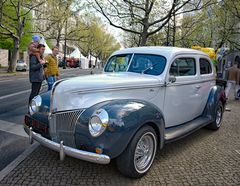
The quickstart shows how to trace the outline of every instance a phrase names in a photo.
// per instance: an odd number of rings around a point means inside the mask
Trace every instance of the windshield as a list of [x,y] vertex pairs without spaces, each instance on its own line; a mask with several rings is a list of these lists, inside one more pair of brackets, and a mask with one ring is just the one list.
[[110,58],[105,68],[105,72],[123,72],[127,70],[130,60],[132,56],[132,54],[126,54],[122,55],[117,55]]
[[125,71],[131,72],[148,74],[153,75],[160,75],[164,70],[166,63],[166,58],[162,56],[158,55],[146,54],[122,54],[120,55],[112,56],[109,60],[105,68],[105,72],[127,72]]

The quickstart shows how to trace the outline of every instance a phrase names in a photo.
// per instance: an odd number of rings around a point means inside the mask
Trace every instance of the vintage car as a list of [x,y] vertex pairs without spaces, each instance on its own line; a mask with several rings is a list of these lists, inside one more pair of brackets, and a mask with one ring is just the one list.
[[55,151],[59,152],[62,161],[66,155],[79,159],[100,164],[107,164],[112,160],[116,160],[116,164],[121,173],[130,177],[139,178],[147,172],[153,163],[157,149],[162,149],[165,144],[181,138],[205,126],[216,131],[221,125],[226,100],[224,89],[216,84],[215,71],[212,63],[207,54],[197,50],[169,47],[140,47],[120,50],[112,54],[106,64],[102,74],[77,77],[69,79],[63,79],[56,82],[51,92],[46,92],[35,97],[31,102],[29,109],[30,114],[25,116],[25,130],[29,135],[30,143],[34,140]]

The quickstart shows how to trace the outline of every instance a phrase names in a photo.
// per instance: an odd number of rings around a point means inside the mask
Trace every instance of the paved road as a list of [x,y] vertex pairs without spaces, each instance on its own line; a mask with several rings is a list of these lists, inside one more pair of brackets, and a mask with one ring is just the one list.
[[183,139],[165,146],[162,150],[157,152],[156,158],[149,172],[143,178],[135,180],[127,178],[121,175],[117,170],[114,161],[108,165],[99,165],[90,163],[67,157],[64,162],[59,161],[59,157],[57,153],[41,146],[39,147],[19,165],[4,178],[0,183],[1,186],[16,185],[105,185],[134,185],[191,185],[195,186],[202,185],[213,185],[220,186],[231,185],[236,186],[240,185],[240,143],[239,139],[240,133],[240,102],[230,101],[228,107],[231,108],[231,112],[225,112],[223,122],[221,128],[217,131],[213,131],[206,129],[202,129]]
[[[28,73],[23,74],[15,76],[10,77],[6,77],[0,76],[0,171],[9,163],[19,155],[25,149],[29,146],[28,141],[26,135],[23,131],[22,127],[24,115],[27,111],[27,105],[28,99],[30,92],[30,84],[28,78]],[[71,69],[61,70],[61,77],[64,78],[73,77],[81,75],[85,75],[90,74],[91,70]],[[98,70],[94,70],[94,72],[99,72]]]

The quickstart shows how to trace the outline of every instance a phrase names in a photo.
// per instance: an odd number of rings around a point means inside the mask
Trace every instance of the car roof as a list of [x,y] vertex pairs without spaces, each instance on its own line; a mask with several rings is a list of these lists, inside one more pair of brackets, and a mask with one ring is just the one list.
[[161,55],[167,58],[168,59],[174,56],[181,54],[194,54],[203,55],[206,57],[208,57],[209,56],[205,53],[201,51],[193,49],[185,48],[172,47],[154,46],[147,46],[143,47],[138,47],[122,49],[115,52],[112,55],[122,54],[131,53],[151,54]]

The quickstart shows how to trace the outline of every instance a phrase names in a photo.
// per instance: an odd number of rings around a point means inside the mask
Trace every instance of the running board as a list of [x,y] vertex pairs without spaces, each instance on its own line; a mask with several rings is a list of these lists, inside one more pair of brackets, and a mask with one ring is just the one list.
[[179,139],[184,137],[201,128],[211,123],[212,122],[209,118],[205,117],[199,117],[191,121],[181,125],[174,127],[172,127],[165,129],[165,143],[168,143]]

